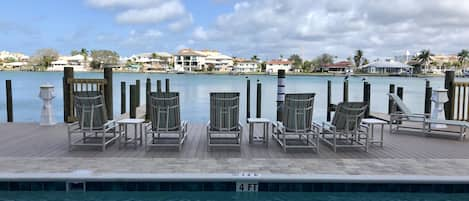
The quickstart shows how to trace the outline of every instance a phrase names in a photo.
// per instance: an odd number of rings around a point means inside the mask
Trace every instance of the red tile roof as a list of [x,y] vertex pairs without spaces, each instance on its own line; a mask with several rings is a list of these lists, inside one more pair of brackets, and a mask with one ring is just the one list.
[[352,65],[352,63],[347,61],[343,61],[336,63],[332,64],[328,64],[324,65],[324,67],[331,68],[344,68],[351,67]]
[[270,60],[272,61],[268,61],[267,64],[279,65],[286,64],[292,64],[292,63],[291,61],[279,60]]

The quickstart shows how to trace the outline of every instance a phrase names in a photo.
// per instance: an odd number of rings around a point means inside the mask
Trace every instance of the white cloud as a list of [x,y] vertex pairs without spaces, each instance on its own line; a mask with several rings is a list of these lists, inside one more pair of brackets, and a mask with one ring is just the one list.
[[198,28],[197,26],[193,32],[193,37],[196,39],[200,40],[204,40],[208,39],[208,34],[203,27],[199,26]]
[[93,6],[98,7],[142,7],[154,5],[163,2],[163,0],[87,0],[87,3]]
[[153,39],[159,38],[164,35],[163,34],[162,32],[158,30],[150,29],[151,30],[146,30],[148,31],[144,32],[143,36],[149,38],[155,38]]
[[176,32],[182,31],[183,30],[190,26],[193,22],[193,18],[191,14],[188,14],[187,16],[180,18],[180,19],[173,22],[168,25],[168,27],[171,31]]
[[187,11],[181,0],[87,0],[88,4],[94,7],[103,8],[119,8],[117,9],[112,9],[117,12],[115,18],[117,22],[125,24],[158,24],[165,23],[170,31],[177,32],[184,30],[187,27],[191,26],[193,22],[193,18],[191,13]]
[[156,6],[156,7],[132,9],[125,11],[117,15],[116,20],[121,23],[128,23],[132,24],[141,23],[158,23],[169,20],[177,18],[186,14],[184,6],[178,1],[169,1]]
[[356,49],[364,49],[367,56],[391,56],[404,53],[407,49],[415,52],[424,48],[430,48],[436,53],[453,53],[469,46],[469,26],[469,1],[451,0],[428,0],[424,2],[417,0],[357,0],[353,1],[345,0],[337,0],[332,2],[327,0],[306,1],[260,0],[238,2],[234,5],[232,11],[218,16],[214,26],[196,27],[192,34],[192,39],[203,41],[207,48],[222,48],[235,55],[244,56],[255,54],[271,58],[276,57],[280,54],[287,55],[295,53],[303,54],[309,58],[327,51],[342,58],[352,55]]

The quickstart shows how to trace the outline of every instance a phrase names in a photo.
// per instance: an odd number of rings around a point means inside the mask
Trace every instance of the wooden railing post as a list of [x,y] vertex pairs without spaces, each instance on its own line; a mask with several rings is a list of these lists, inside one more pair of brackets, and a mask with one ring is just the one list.
[[12,91],[12,87],[11,80],[6,80],[6,98],[7,116],[7,122],[11,122],[10,123],[14,121],[13,118],[13,104]]
[[123,81],[121,83],[121,114],[127,113],[126,112],[126,83],[127,82]]
[[446,119],[451,120],[453,119],[454,115],[454,86],[455,72],[453,71],[446,71],[445,74],[445,89],[449,90],[448,91],[448,102],[444,104],[444,107]]
[[71,119],[70,118],[72,115],[71,104],[71,100],[72,98],[69,89],[70,91],[70,85],[68,82],[69,79],[73,79],[74,77],[73,67],[64,67],[63,86],[63,108],[64,122],[69,123],[71,123]]
[[113,73],[112,68],[104,68],[104,78],[106,81],[105,88],[105,92],[104,97],[105,95],[105,101],[108,119],[111,120],[113,119],[113,114],[114,116],[113,109]]

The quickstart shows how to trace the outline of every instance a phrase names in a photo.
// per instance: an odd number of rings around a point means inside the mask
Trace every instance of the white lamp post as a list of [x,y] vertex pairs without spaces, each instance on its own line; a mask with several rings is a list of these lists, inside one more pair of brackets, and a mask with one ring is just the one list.
[[[432,102],[434,102],[434,107],[432,112],[431,117],[433,120],[445,120],[444,106],[445,105],[443,104],[449,100],[447,94],[448,90],[446,89],[436,89],[438,90],[433,90],[432,95]],[[447,125],[443,124],[432,124],[432,127],[435,128],[447,128]]]
[[40,91],[39,96],[43,101],[43,105],[41,113],[40,125],[43,126],[48,126],[55,125],[56,123],[53,115],[52,106],[52,99],[54,99],[55,98],[54,87],[53,85],[45,84],[40,86]]

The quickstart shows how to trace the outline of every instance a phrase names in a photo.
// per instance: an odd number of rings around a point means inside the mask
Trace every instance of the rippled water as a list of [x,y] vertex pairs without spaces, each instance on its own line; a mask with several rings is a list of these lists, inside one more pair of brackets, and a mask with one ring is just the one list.
[[[209,92],[222,91],[241,91],[241,105],[240,117],[244,120],[246,109],[246,76],[214,75],[174,74],[115,73],[114,74],[114,114],[118,115],[120,111],[120,82],[134,83],[136,79],[141,79],[141,99],[143,105],[146,78],[151,78],[154,91],[156,87],[156,79],[162,79],[164,88],[164,79],[168,77],[171,81],[171,90],[180,91],[181,99],[182,118],[195,122],[207,122],[209,113]],[[0,72],[0,121],[6,121],[5,96],[5,79],[11,79],[13,83],[14,115],[15,122],[35,122],[39,121],[42,102],[38,97],[40,85],[46,83],[53,84],[56,88],[56,98],[53,102],[56,117],[59,122],[63,119],[62,80],[63,73],[59,72]],[[391,77],[366,77],[367,81],[372,84],[371,111],[387,112],[387,98],[386,94],[391,83],[404,87],[404,101],[416,112],[423,112],[425,78]],[[286,82],[287,92],[316,92],[314,120],[324,120],[326,115],[326,95],[327,80],[332,80],[334,104],[342,99],[342,85],[343,77],[321,76],[288,76]],[[256,79],[262,83],[262,116],[272,119],[276,117],[276,94],[277,80],[276,76],[257,75],[248,77],[251,81],[251,115],[255,116]],[[362,100],[363,90],[363,77],[349,77],[350,100]],[[75,73],[75,77],[86,78],[102,78],[103,73]],[[444,78],[428,78],[434,88],[444,87]]]

